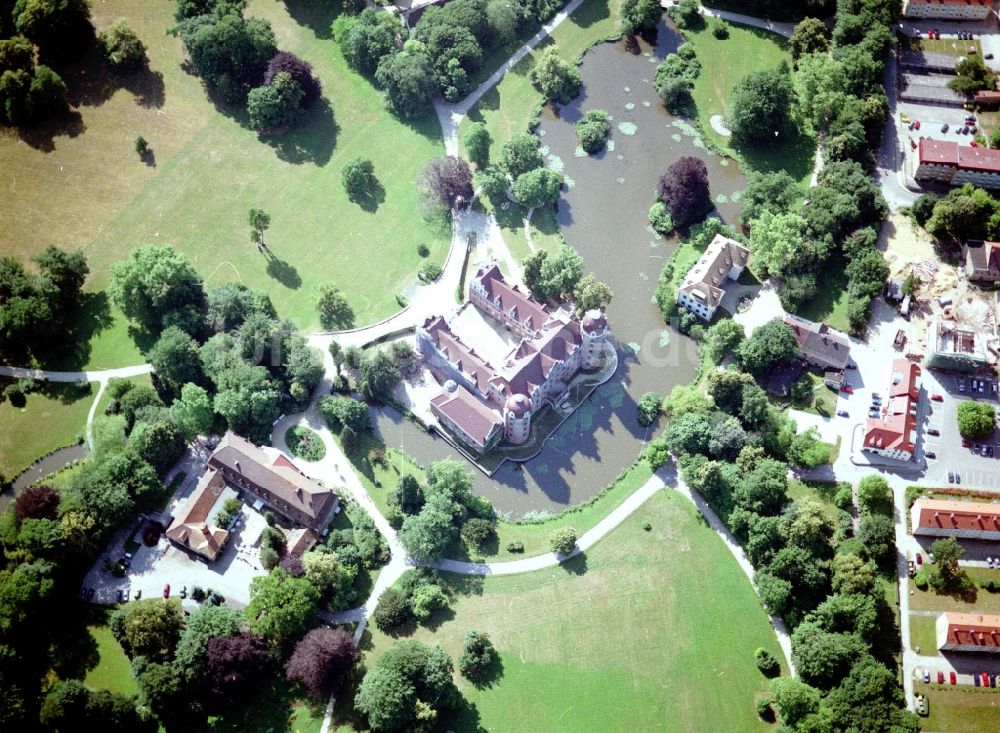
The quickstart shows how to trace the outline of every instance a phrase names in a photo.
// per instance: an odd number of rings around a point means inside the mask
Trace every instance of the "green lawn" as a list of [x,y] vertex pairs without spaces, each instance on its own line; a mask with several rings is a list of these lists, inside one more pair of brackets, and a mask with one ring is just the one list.
[[793,501],[809,498],[815,500],[821,504],[830,518],[836,521],[839,511],[833,501],[839,487],[839,483],[816,481],[804,481],[792,478],[788,482],[788,496]]
[[[73,98],[85,98],[73,133],[56,135],[50,145],[33,136],[34,147],[12,136],[0,139],[0,168],[11,174],[0,229],[0,251],[24,258],[53,242],[86,250],[92,273],[88,288],[95,291],[107,284],[111,265],[139,243],[169,243],[189,255],[209,286],[234,279],[269,292],[281,312],[305,328],[317,325],[310,294],[319,283],[334,282],[347,294],[359,325],[398,311],[396,295],[416,282],[419,244],[429,246],[431,260],[442,262],[450,240],[450,227],[425,223],[419,214],[415,177],[429,159],[444,154],[441,133],[434,115],[413,123],[401,123],[385,110],[380,92],[367,80],[349,71],[328,29],[339,4],[251,2],[246,14],[270,20],[280,47],[309,61],[323,85],[325,97],[302,126],[276,141],[263,140],[240,124],[245,114],[215,107],[196,78],[181,68],[185,55],[180,40],[164,33],[173,22],[174,3],[163,0],[153,3],[107,0],[92,7],[98,31],[123,15],[148,47],[152,72],[128,81],[129,88],[108,88],[96,67],[68,77]],[[348,200],[340,181],[340,167],[359,155],[371,158],[386,195],[375,211],[367,211]],[[278,262],[269,266],[251,244],[245,215],[251,206],[266,209],[273,222],[265,237]],[[142,163],[133,151],[133,139],[141,133],[155,152],[155,166]]]
[[40,383],[44,390],[27,395],[25,406],[21,408],[14,407],[9,400],[0,401],[0,472],[12,477],[48,452],[75,443],[85,432],[86,418],[96,390],[93,382],[82,388],[75,384]]
[[[929,587],[927,591],[922,591],[910,580],[909,589],[914,591],[910,601],[910,609],[915,610],[952,611],[968,613],[979,612],[990,614],[1000,614],[1000,593],[991,593],[977,586],[980,581],[997,580],[1000,576],[996,570],[986,568],[966,567],[965,571],[976,586],[976,595],[974,599],[965,600],[947,595],[939,595]],[[925,555],[924,563],[928,562]]]
[[935,629],[936,617],[924,616],[910,615],[910,642],[911,648],[919,647],[921,655],[927,655],[932,656],[937,653],[936,631]]
[[824,322],[835,329],[846,333],[850,333],[850,324],[847,315],[847,306],[848,300],[847,289],[848,279],[842,263],[835,260],[827,263],[822,277],[818,278],[817,286],[818,290],[816,296],[804,304],[797,314],[810,320]]
[[90,633],[97,645],[98,659],[98,665],[90,670],[84,679],[84,683],[93,688],[102,688],[125,695],[132,695],[138,692],[137,685],[132,673],[130,663],[122,648],[106,625],[89,626]]
[[[659,493],[583,557],[556,568],[523,575],[476,580],[455,576],[444,576],[455,597],[450,606],[413,634],[420,640],[442,646],[453,658],[459,655],[464,634],[471,627],[489,633],[502,657],[502,673],[488,686],[478,689],[460,677],[457,682],[468,703],[464,710],[441,721],[447,730],[547,731],[616,730],[763,731],[769,728],[754,714],[754,698],[766,691],[766,682],[753,665],[753,650],[761,645],[781,657],[772,629],[751,587],[714,532],[706,527],[691,504],[669,490]],[[394,641],[372,628],[372,646],[365,658],[369,664]],[[653,527],[649,533],[641,528],[647,520]]]
[[[107,388],[102,396],[95,413],[95,417],[104,415],[107,408],[111,403],[111,397]],[[135,386],[152,386],[152,380],[150,374],[143,374],[133,377],[126,378]]]
[[[743,161],[745,168],[757,170],[785,170],[804,185],[808,183],[812,170],[816,143],[810,136],[800,134],[769,148],[732,150],[729,139],[718,135],[711,127],[710,120],[713,115],[728,113],[731,90],[748,72],[773,67],[782,61],[792,64],[785,39],[768,31],[711,19],[698,30],[685,32],[689,41],[694,47],[702,67],[692,93],[703,135],[717,146]],[[729,31],[728,39],[716,39],[711,30],[717,25],[725,25]]]
[[919,684],[917,691],[926,694],[929,704],[928,717],[921,722],[923,730],[944,731],[951,733],[981,733],[1000,729],[1000,695],[996,691],[964,686],[958,687]]

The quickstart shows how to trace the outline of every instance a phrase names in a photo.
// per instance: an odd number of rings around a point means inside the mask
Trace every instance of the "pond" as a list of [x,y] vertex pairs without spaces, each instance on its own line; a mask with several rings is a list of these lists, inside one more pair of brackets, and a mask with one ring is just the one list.
[[[508,462],[491,479],[476,471],[476,492],[490,499],[500,513],[516,518],[530,511],[558,512],[593,497],[634,461],[657,428],[641,428],[636,419],[636,402],[647,390],[665,394],[675,385],[691,382],[698,359],[694,343],[666,325],[652,300],[659,273],[677,244],[658,236],[648,227],[647,212],[654,200],[658,180],[669,165],[685,155],[705,160],[719,216],[735,223],[745,179],[735,163],[706,150],[694,128],[665,111],[651,83],[658,63],[682,41],[678,35],[661,21],[655,47],[641,40],[629,49],[624,41],[600,44],[588,52],[580,69],[584,86],[578,98],[555,113],[546,109],[537,130],[550,166],[564,171],[568,184],[556,216],[563,236],[583,257],[586,269],[611,286],[615,294],[607,315],[621,355],[618,372],[552,436],[540,455],[519,467]],[[458,453],[443,440],[426,434],[391,410],[378,413],[377,424],[386,442],[424,463]],[[579,151],[574,124],[589,109],[603,109],[613,116],[609,150],[590,158]]]

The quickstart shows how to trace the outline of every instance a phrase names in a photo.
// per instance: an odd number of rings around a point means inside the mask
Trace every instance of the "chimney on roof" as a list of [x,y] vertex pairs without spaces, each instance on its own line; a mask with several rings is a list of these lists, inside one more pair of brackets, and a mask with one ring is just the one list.
[[235,468],[236,468],[238,472],[242,473],[241,465],[238,459],[235,462]]
[[295,489],[295,493],[298,498],[301,499],[303,494],[303,492],[302,488],[297,486]]

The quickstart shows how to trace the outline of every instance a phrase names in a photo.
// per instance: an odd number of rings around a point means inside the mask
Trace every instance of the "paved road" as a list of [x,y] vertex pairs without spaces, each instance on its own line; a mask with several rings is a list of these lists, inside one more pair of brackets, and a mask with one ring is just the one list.
[[785,37],[791,37],[795,27],[795,23],[773,21],[743,14],[701,6],[700,10],[703,15],[718,18],[730,22],[764,29]]

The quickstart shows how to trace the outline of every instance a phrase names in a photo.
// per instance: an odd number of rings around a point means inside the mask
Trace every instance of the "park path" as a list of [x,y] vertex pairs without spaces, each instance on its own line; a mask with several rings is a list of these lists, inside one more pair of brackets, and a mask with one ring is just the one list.
[[787,38],[793,35],[795,23],[774,21],[761,18],[723,10],[701,6],[700,11],[704,16],[713,17],[733,23],[750,26],[770,31]]
[[99,383],[98,390],[89,409],[86,424],[87,442],[88,448],[92,449],[93,445],[92,425],[98,405],[106,388],[108,381],[113,378],[127,378],[153,372],[150,364],[144,364],[128,367],[106,370],[65,372],[6,366],[0,366],[0,376],[16,378],[28,378],[63,383],[88,382],[95,381]]

